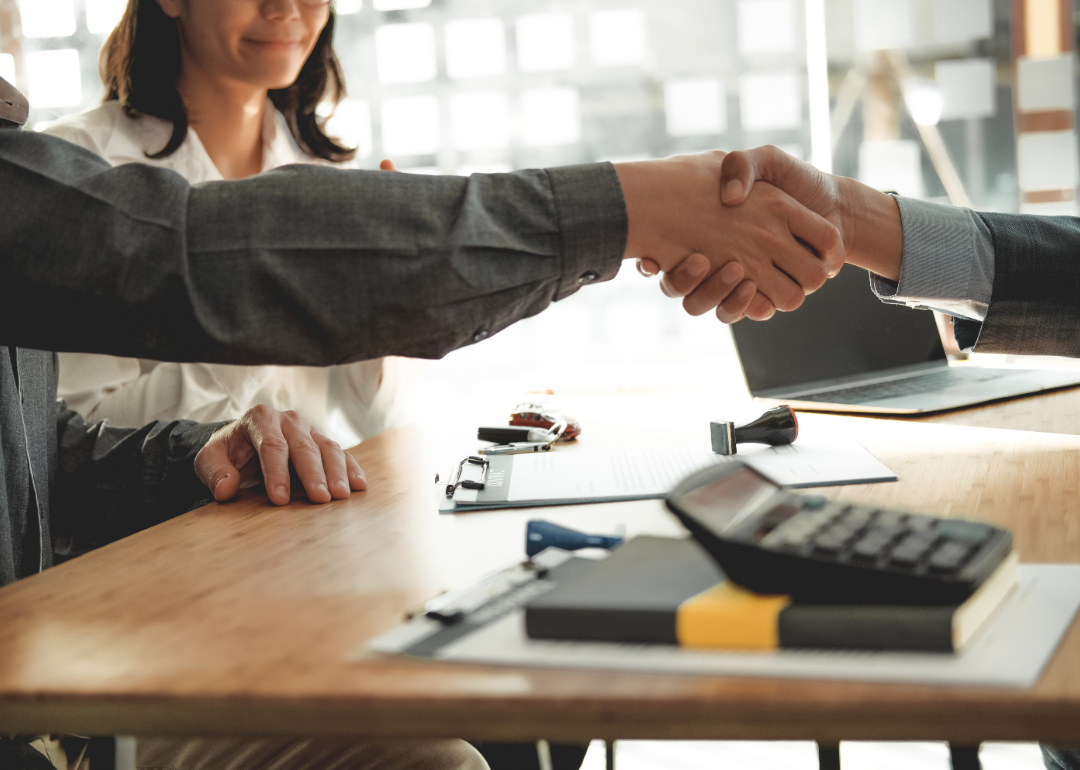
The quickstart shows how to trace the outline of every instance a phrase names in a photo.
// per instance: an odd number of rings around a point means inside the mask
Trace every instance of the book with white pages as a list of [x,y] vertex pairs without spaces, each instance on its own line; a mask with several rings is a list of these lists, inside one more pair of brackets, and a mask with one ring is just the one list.
[[740,446],[737,456],[716,455],[709,446],[634,449],[592,452],[584,450],[489,456],[486,465],[463,463],[460,479],[483,483],[484,489],[457,488],[451,498],[439,493],[439,511],[447,514],[488,509],[658,499],[665,498],[680,481],[701,469],[738,459],[784,487],[800,488],[895,481],[898,476],[853,438],[839,433],[800,438],[793,444],[775,447],[760,445]]
[[[1080,608],[1080,565],[1019,565],[1017,586],[989,620],[977,619],[983,629],[958,652],[918,652],[798,649],[751,651],[688,649],[671,644],[628,643],[531,639],[526,632],[523,604],[539,594],[546,581],[538,580],[515,587],[505,598],[497,597],[449,627],[423,614],[369,641],[353,657],[362,658],[373,652],[404,655],[453,663],[673,674],[935,684],[940,685],[1026,688],[1035,685]],[[549,549],[538,556],[556,556],[557,549]]]

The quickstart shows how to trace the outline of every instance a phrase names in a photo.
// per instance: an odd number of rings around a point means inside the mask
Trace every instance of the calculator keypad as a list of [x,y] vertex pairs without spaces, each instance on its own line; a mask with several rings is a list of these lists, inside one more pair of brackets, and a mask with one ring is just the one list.
[[807,556],[817,560],[853,563],[907,572],[926,571],[941,575],[956,573],[992,532],[992,528],[975,522],[949,520],[891,510],[884,510],[819,501],[816,497],[808,497],[800,511],[790,502],[781,503],[759,515],[762,523],[773,528],[761,540],[761,545],[768,549]]

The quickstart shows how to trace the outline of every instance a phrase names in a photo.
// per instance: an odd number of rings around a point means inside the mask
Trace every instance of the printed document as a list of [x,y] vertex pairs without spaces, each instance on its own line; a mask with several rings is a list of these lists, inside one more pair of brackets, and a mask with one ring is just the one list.
[[459,487],[452,498],[439,505],[443,513],[471,509],[663,498],[684,478],[707,467],[735,460],[743,461],[779,484],[792,487],[807,487],[894,481],[898,477],[853,438],[843,435],[826,435],[800,439],[794,444],[777,447],[750,445],[733,456],[717,455],[708,446],[607,451],[553,451],[541,453],[491,456],[488,468],[466,464],[461,478],[484,482],[484,490],[470,490]]

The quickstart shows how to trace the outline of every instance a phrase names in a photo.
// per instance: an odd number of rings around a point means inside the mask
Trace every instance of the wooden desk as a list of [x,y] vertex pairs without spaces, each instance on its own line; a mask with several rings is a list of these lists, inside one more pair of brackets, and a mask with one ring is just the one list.
[[[0,732],[62,731],[86,734],[256,734],[382,736],[453,736],[488,739],[699,738],[854,740],[922,739],[971,744],[981,740],[1041,740],[1080,745],[1080,625],[1075,623],[1037,686],[1030,691],[557,671],[437,664],[372,656],[351,664],[344,659],[366,639],[400,622],[404,613],[447,585],[447,574],[459,577],[520,558],[527,511],[483,513],[453,518],[435,516],[431,472],[436,466],[418,429],[404,429],[364,443],[355,453],[369,473],[371,491],[319,507],[300,502],[275,510],[254,494],[232,504],[208,506],[0,591]],[[899,483],[832,490],[845,499],[908,505],[937,513],[972,515],[1013,528],[1025,562],[1080,560],[1080,437],[811,415],[804,419],[804,432],[831,429],[850,431],[902,476]],[[591,529],[626,521],[631,533],[677,531],[657,500],[638,503],[544,510],[544,517]],[[674,444],[701,439],[670,432],[663,436]],[[594,430],[614,444],[627,437]]]

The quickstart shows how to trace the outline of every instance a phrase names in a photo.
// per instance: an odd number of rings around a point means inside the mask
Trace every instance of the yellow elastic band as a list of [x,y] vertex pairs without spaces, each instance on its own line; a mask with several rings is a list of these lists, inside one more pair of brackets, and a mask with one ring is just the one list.
[[779,613],[791,602],[787,595],[771,596],[754,594],[726,581],[683,602],[677,612],[676,625],[678,644],[683,647],[694,648],[770,650],[779,648],[778,629]]

